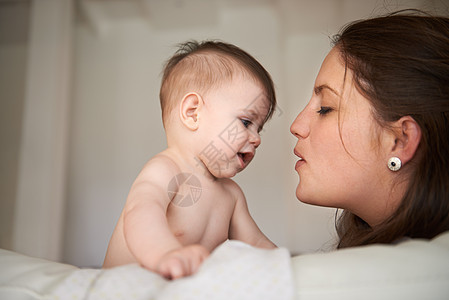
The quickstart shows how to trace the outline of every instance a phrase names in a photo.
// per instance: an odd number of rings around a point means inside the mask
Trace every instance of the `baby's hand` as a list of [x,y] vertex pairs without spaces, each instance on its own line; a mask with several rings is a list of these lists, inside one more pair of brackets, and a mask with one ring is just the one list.
[[191,275],[196,272],[203,261],[209,255],[209,251],[203,246],[199,245],[191,245],[173,250],[165,254],[161,259],[157,267],[157,272],[163,276],[168,279],[175,279]]

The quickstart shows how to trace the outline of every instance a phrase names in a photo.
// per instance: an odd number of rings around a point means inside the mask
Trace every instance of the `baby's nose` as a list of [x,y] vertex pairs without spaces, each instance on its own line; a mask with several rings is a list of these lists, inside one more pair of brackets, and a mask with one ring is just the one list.
[[254,145],[255,149],[256,148],[261,144],[261,138],[259,133],[254,133],[253,131],[250,135],[249,142]]

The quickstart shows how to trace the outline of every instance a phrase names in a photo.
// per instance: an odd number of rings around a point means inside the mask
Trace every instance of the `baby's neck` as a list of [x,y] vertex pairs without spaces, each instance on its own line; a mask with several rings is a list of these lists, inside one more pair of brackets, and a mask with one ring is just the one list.
[[210,181],[215,181],[218,179],[212,175],[195,153],[192,152],[187,149],[180,149],[176,147],[169,147],[159,154],[169,157],[178,167],[182,173],[190,173],[194,174],[199,178]]

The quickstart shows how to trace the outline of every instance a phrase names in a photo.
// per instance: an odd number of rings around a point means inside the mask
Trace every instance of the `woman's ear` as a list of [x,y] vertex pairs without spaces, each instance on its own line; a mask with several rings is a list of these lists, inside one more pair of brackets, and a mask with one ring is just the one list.
[[180,106],[180,118],[182,123],[189,129],[194,131],[198,129],[199,123],[199,117],[200,111],[203,105],[203,100],[200,95],[194,92],[190,92],[185,95],[181,101]]
[[392,156],[396,156],[400,158],[403,164],[404,164],[411,160],[415,154],[421,139],[421,129],[417,122],[410,116],[405,116],[396,121],[393,127],[394,129],[396,139],[394,145],[392,149]]

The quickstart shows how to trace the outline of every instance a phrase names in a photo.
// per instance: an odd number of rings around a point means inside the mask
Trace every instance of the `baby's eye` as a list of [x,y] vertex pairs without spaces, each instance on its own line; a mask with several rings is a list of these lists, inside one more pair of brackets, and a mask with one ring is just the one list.
[[241,119],[241,121],[246,128],[247,128],[253,123],[250,121],[245,119]]
[[321,107],[319,108],[321,109],[316,112],[320,114],[320,115],[324,115],[332,111],[333,109],[330,107]]

